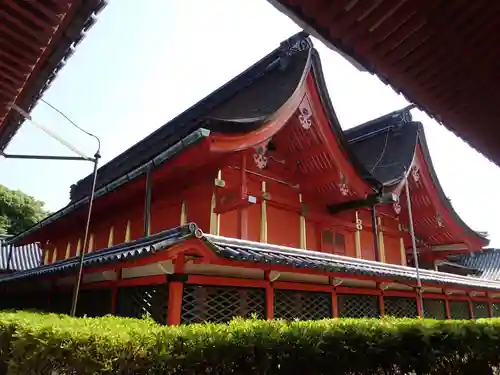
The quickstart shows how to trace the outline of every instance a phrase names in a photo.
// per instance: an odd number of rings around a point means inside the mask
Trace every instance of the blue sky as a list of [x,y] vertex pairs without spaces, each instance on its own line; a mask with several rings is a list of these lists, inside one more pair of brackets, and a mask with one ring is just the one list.
[[[111,2],[43,98],[57,107],[81,126],[98,135],[102,142],[102,162],[108,161],[226,82],[273,49],[282,41],[300,29],[265,1],[231,0],[197,1],[149,0],[142,1],[121,0]],[[445,192],[460,215],[473,229],[489,231],[493,246],[500,247],[500,200],[496,195],[500,181],[500,170],[454,135],[422,113],[414,110],[414,116],[424,124],[434,164]],[[370,74],[359,72],[339,55],[315,41],[321,57],[331,98],[343,128],[348,128],[404,106],[408,103]],[[0,183],[12,188],[19,189],[45,202],[50,210],[57,210],[68,203],[70,185],[91,172],[91,163],[5,160],[0,158]],[[64,147],[27,122],[6,150],[11,153],[71,154]],[[95,151],[95,141],[79,132],[41,102],[32,113],[33,118],[54,130],[90,155]]]

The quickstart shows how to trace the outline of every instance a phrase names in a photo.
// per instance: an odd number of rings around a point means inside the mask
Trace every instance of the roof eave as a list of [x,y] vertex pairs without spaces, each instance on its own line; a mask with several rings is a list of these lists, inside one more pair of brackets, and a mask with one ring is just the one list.
[[[40,69],[37,74],[32,74],[14,103],[29,113],[35,106],[43,94],[51,85],[54,78],[67,62],[74,52],[74,48],[86,36],[87,32],[93,25],[95,18],[107,5],[107,0],[98,0],[96,1],[83,1],[79,6],[70,16],[69,22],[67,16],[61,21],[67,23],[59,26],[57,31],[50,44],[44,52],[45,58],[40,58],[38,64],[46,64],[39,68],[35,66],[34,70]],[[4,151],[24,121],[24,118],[14,110],[10,110],[0,126],[0,151]],[[76,29],[79,31],[77,36],[69,36],[64,32],[69,30],[74,34]]]

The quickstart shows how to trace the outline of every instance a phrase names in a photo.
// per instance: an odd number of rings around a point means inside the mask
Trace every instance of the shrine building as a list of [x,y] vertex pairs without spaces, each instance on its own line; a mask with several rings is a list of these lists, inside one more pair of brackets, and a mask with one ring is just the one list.
[[305,33],[299,33],[204,99],[99,169],[88,246],[82,244],[91,186],[92,175],[71,186],[71,203],[31,228],[8,239],[10,245],[42,244],[41,264],[0,275],[1,306],[68,313],[81,253],[85,252],[83,283],[77,306],[77,315],[98,316],[109,314],[134,317],[149,315],[159,322],[170,325],[205,321],[224,322],[236,316],[255,316],[265,319],[317,319],[333,317],[378,317],[384,315],[441,319],[468,319],[500,315],[500,280],[490,277],[469,260],[484,256],[488,243],[487,234],[472,230],[457,214],[442,189],[432,163],[422,124],[412,119],[411,108],[405,108],[345,131],[341,128],[329,96],[318,53]]

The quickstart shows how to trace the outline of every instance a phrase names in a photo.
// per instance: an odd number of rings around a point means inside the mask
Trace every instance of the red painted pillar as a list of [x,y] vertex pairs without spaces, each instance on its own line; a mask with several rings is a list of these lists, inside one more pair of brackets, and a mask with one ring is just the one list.
[[274,319],[274,289],[272,285],[268,285],[266,288],[266,320],[270,320]]
[[[168,325],[179,325],[181,322],[182,305],[183,289],[183,282],[177,277],[172,277],[169,281],[168,313],[167,322]],[[184,272],[184,257],[182,253],[175,259],[174,270],[174,276],[178,276]]]
[[491,297],[490,293],[486,293],[486,297],[488,298],[487,304],[488,308],[488,315],[489,317],[493,317],[493,307],[491,299]]
[[380,316],[381,317],[385,316],[385,311],[384,298],[384,294],[382,290],[378,296],[378,304]]
[[181,322],[182,300],[183,288],[183,283],[179,281],[170,281],[169,284],[168,316],[167,323],[169,325],[179,325]]
[[270,271],[265,271],[265,278],[268,282],[267,286],[266,287],[266,302],[265,306],[266,310],[266,320],[270,320],[274,319],[274,289],[273,284],[270,280]]
[[445,303],[445,307],[446,317],[448,320],[451,319],[451,312],[450,308],[449,299],[446,297],[444,301]]
[[121,268],[116,268],[115,271],[116,275],[116,279],[114,283],[113,282],[111,297],[111,314],[116,314],[117,312],[117,304],[118,286],[118,282],[121,280],[122,276],[122,272]]
[[473,308],[473,304],[471,299],[468,299],[467,301],[468,303],[470,319],[475,319],[474,309]]

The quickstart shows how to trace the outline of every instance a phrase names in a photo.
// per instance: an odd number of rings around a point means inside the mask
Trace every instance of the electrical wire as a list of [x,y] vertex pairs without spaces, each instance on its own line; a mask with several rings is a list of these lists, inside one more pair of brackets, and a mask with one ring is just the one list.
[[42,98],[38,99],[58,113],[63,117],[70,123],[75,127],[86,134],[97,140],[98,146],[96,154],[100,154],[101,144],[100,139],[95,135],[89,132],[78,125],[70,118],[64,113],[56,107],[51,104]]
[[78,125],[65,114],[57,108],[43,99],[41,98],[40,100],[62,116],[70,123],[79,130],[97,140],[98,147],[93,160],[94,166],[92,177],[92,183],[89,198],[88,210],[84,234],[83,247],[80,255],[79,256],[79,264],[76,282],[73,293],[70,315],[74,317],[76,314],[76,310],[81,286],[83,278],[83,273],[85,252],[88,246],[90,228],[92,211],[97,179],[98,169],[98,163],[100,156],[101,143],[99,138],[95,135],[87,131]]
[[384,146],[380,155],[376,162],[371,169],[370,172],[371,173],[376,169],[378,165],[382,160],[384,156],[387,149],[388,140],[389,136],[390,129],[387,129],[386,134]]
[[[388,128],[386,132],[386,136],[384,146],[382,151],[377,161],[373,166],[370,171],[371,174],[378,166],[378,165],[382,160],[384,156],[387,149],[388,140],[389,136],[389,132],[391,131],[391,128]],[[416,108],[416,104],[410,104],[404,108],[395,112],[400,112],[402,113],[411,111],[412,109]]]

